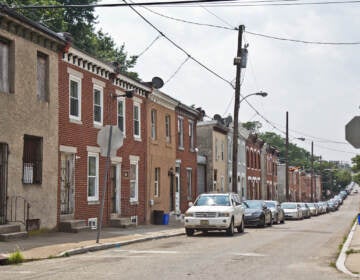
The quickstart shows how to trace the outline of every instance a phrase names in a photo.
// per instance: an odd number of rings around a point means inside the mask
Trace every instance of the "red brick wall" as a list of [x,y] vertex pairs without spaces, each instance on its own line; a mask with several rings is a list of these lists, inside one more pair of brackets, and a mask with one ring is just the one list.
[[[97,146],[97,134],[99,129],[94,127],[93,122],[93,86],[92,77],[102,81],[106,84],[103,93],[103,124],[117,124],[117,100],[109,95],[115,92],[115,88],[110,81],[100,77],[81,68],[67,63],[60,58],[59,61],[59,145],[63,145],[77,147],[76,161],[75,166],[75,219],[86,219],[98,216],[100,204],[89,204],[87,200],[87,146]],[[132,128],[133,112],[133,100],[126,99],[126,136],[123,147],[118,150],[117,156],[122,157],[121,173],[121,195],[122,199],[121,204],[121,211],[123,216],[137,215],[139,224],[145,221],[145,188],[146,184],[145,171],[145,160],[146,145],[144,144],[147,138],[145,126],[146,122],[145,105],[145,99],[141,105],[141,134],[142,142],[134,141]],[[81,110],[81,118],[82,124],[77,124],[69,122],[69,75],[67,71],[68,67],[74,69],[79,72],[83,73],[82,85]],[[129,155],[139,156],[139,205],[130,205],[129,198],[129,180],[123,176],[124,172],[130,171]],[[103,186],[106,158],[99,155],[99,201],[101,201],[101,197],[103,190]],[[109,219],[110,196],[108,194],[105,199],[104,220],[104,224],[107,224]],[[134,95],[139,98],[144,99],[142,96]]]

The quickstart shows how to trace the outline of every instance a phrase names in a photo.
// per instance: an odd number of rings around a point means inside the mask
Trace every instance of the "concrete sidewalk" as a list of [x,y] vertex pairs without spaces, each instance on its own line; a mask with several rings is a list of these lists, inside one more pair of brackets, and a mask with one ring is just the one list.
[[352,228],[353,234],[351,240],[348,247],[345,252],[346,256],[345,266],[351,273],[359,276],[360,278],[360,226],[356,221],[356,225],[354,225],[353,230]]
[[28,237],[27,239],[9,241],[7,242],[0,242],[0,259],[8,256],[15,251],[19,250],[26,260],[35,260],[61,256],[78,254],[93,251],[149,240],[181,235],[185,234],[184,227],[181,222],[177,222],[167,225],[141,225],[136,227],[123,229],[124,228],[115,228],[107,227],[102,229],[99,243],[96,243],[97,231],[95,230],[76,233],[55,232],[43,233]]

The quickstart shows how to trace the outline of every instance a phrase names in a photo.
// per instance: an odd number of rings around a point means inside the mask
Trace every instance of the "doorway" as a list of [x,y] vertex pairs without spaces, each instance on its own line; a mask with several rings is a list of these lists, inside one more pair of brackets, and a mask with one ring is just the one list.
[[8,145],[5,143],[0,143],[0,225],[6,223],[6,207],[7,187],[8,167]]
[[75,154],[67,153],[61,153],[61,190],[60,199],[61,215],[65,215],[72,216],[74,215],[75,201]]

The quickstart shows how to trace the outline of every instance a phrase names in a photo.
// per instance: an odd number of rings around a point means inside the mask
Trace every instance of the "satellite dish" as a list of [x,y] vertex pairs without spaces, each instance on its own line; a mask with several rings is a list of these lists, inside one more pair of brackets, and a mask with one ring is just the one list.
[[157,77],[153,77],[152,82],[152,87],[156,89],[160,89],[164,84],[163,80],[161,78]]

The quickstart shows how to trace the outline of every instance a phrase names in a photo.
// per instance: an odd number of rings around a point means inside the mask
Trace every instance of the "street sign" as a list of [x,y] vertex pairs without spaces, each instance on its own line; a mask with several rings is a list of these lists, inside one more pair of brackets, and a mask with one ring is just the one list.
[[360,116],[355,116],[345,127],[346,140],[354,147],[356,148],[360,148]]
[[106,157],[107,156],[108,146],[109,141],[110,129],[112,129],[111,145],[110,150],[110,156],[116,156],[116,153],[119,148],[122,147],[123,143],[123,134],[121,130],[116,126],[113,126],[107,125],[101,129],[98,133],[97,138],[97,143],[100,147],[101,153],[101,155]]

